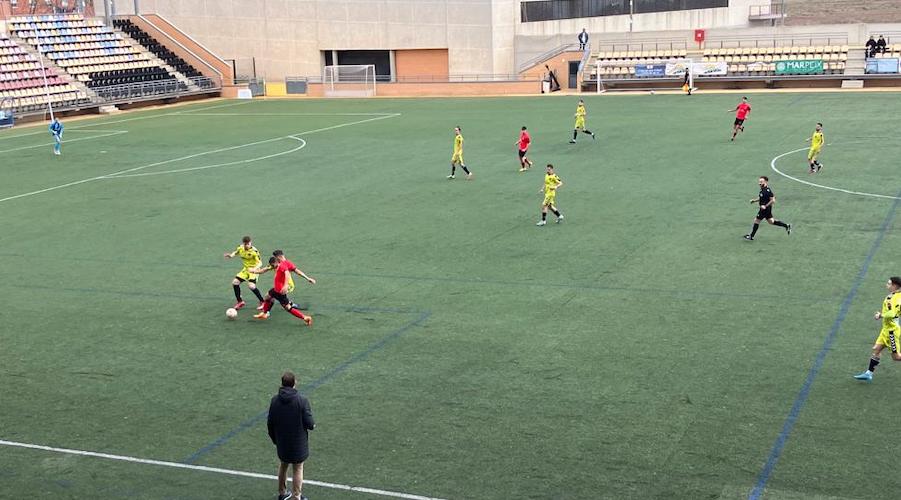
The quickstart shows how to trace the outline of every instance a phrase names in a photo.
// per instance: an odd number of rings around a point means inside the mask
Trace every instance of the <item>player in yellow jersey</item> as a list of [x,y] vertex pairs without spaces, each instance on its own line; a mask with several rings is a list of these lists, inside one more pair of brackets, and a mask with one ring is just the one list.
[[811,146],[808,153],[809,173],[819,172],[822,167],[817,158],[825,142],[824,135],[822,131],[823,126],[822,123],[817,123],[815,130],[811,138],[807,139],[807,142],[810,142]]
[[542,209],[541,220],[535,225],[540,226],[545,226],[548,208],[555,214],[557,223],[561,222],[564,218],[563,214],[556,208],[556,192],[563,184],[562,180],[556,175],[552,164],[546,165],[546,174],[543,187],[540,192],[544,194],[544,198],[542,204]]
[[451,179],[455,179],[455,170],[458,163],[462,169],[466,174],[466,179],[468,180],[472,179],[473,175],[465,165],[463,157],[463,151],[464,139],[461,132],[461,129],[458,125],[454,130],[455,137],[454,142],[453,153],[451,161],[451,174],[446,178]]
[[575,123],[573,133],[573,138],[569,142],[572,144],[576,143],[577,135],[580,129],[584,133],[592,136],[593,139],[596,139],[595,134],[586,129],[586,115],[587,113],[585,108],[584,101],[580,98],[575,115]]
[[261,257],[260,253],[252,244],[252,240],[250,236],[243,236],[242,243],[233,252],[225,253],[224,258],[229,259],[239,256],[242,260],[243,268],[240,272],[238,272],[232,282],[235,297],[237,301],[233,308],[238,310],[246,305],[241,296],[240,284],[246,281],[248,287],[256,296],[259,300],[261,304],[257,309],[262,308],[263,298],[256,285],[257,278],[257,274],[250,272],[261,265]]
[[880,333],[873,347],[868,369],[864,372],[854,376],[856,380],[872,381],[873,373],[880,360],[881,353],[886,346],[890,349],[892,360],[901,361],[901,277],[894,276],[889,278],[886,287],[890,293],[883,301],[882,309],[874,314],[874,319],[881,320],[881,328]]

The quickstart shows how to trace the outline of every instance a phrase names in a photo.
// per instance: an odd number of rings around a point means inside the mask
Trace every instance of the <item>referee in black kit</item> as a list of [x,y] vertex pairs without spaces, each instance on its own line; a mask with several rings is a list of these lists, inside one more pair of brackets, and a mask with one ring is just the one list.
[[785,228],[787,234],[791,234],[791,225],[779,220],[774,219],[772,213],[772,206],[775,202],[775,195],[768,186],[768,177],[762,176],[757,180],[760,188],[758,198],[750,200],[752,204],[756,203],[759,204],[759,209],[754,221],[753,227],[751,233],[745,235],[744,240],[753,241],[761,221],[766,220],[769,224],[779,226]]

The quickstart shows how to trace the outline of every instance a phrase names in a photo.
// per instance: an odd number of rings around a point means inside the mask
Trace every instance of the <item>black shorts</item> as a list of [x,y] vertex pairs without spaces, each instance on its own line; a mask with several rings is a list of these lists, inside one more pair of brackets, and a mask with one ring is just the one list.
[[744,121],[744,119],[742,119],[736,118],[734,122],[734,126],[742,126]]
[[518,155],[519,153],[519,158],[523,158],[526,156],[527,152],[527,150],[519,150]]
[[291,303],[290,299],[288,298],[286,294],[282,294],[278,292],[274,289],[270,289],[268,294],[271,298],[276,300],[283,306],[289,306]]
[[756,219],[761,220],[768,220],[773,218],[772,211],[772,207],[767,207],[769,208],[759,210],[756,216]]

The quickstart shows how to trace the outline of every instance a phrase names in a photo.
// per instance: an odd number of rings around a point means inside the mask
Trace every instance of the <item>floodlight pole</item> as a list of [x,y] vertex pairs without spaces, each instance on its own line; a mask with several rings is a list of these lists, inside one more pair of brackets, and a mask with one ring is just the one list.
[[47,104],[50,115],[50,120],[54,121],[54,116],[49,89],[49,84],[46,73],[46,67],[44,63],[43,52],[40,34],[40,28],[36,27],[35,32],[39,57],[39,61],[44,84],[45,93],[47,100]]

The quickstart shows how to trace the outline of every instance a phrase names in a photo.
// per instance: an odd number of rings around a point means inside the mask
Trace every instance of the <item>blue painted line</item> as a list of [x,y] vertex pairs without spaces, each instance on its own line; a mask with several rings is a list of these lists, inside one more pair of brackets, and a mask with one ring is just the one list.
[[[428,311],[421,311],[418,317],[380,339],[364,350],[352,356],[317,379],[301,387],[300,392],[309,393],[324,385],[356,364],[364,360],[373,353],[383,348],[388,344],[413,328],[425,322],[432,313]],[[229,431],[198,450],[185,459],[182,463],[192,464],[204,456],[225,444],[235,437],[265,420],[268,414],[268,409],[242,422],[235,428]]]
[[887,232],[891,225],[898,207],[901,200],[896,199],[881,226],[878,234],[863,262],[857,275],[849,291],[841,304],[838,314],[797,396],[777,438],[774,443],[765,464],[758,477],[756,484],[748,496],[748,500],[759,500],[764,492],[768,481],[782,453],[788,439],[808,398],[813,383],[816,378],[835,339],[854,299]]

